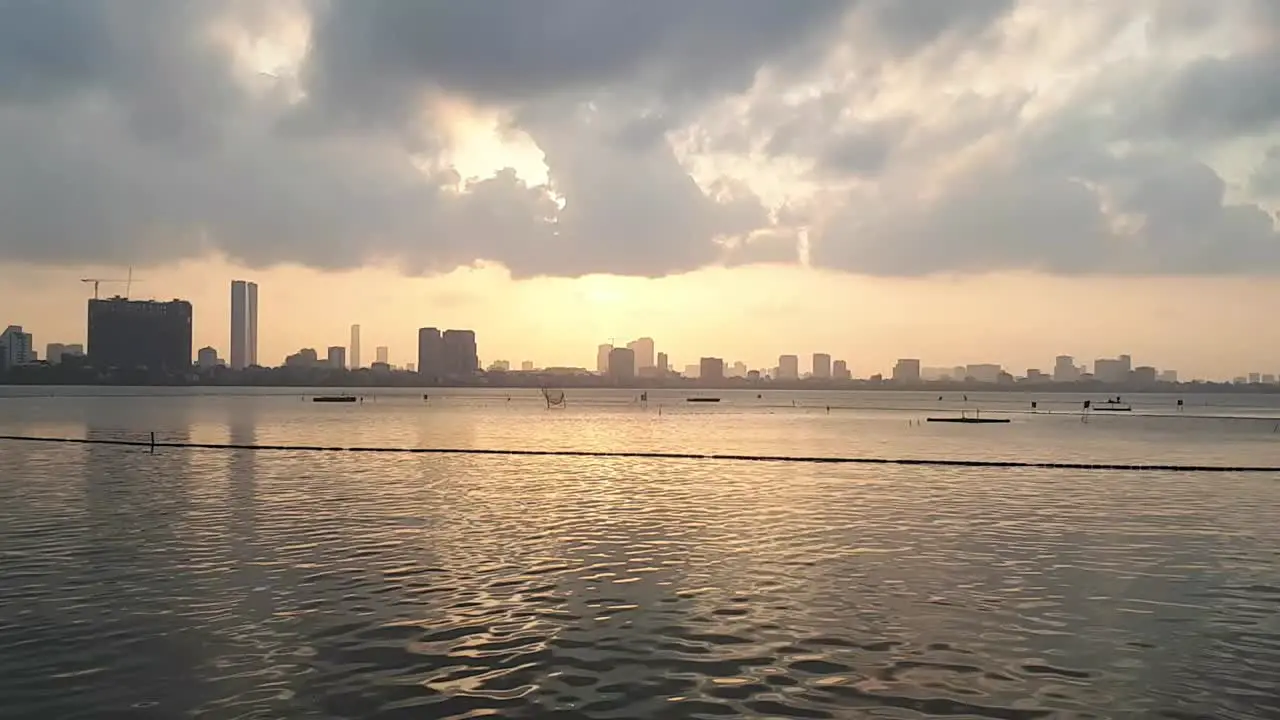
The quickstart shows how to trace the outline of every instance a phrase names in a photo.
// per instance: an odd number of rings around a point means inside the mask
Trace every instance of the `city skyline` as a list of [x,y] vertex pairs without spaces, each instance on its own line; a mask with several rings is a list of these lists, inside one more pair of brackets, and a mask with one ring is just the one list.
[[[877,367],[866,361],[840,357],[838,353],[817,351],[784,353],[774,362],[747,362],[726,354],[722,359],[726,376],[741,375],[748,370],[785,379],[808,378],[814,371],[814,361],[818,361],[818,378],[832,378],[836,368],[854,378],[866,378],[878,375],[891,378],[900,357],[886,363],[885,367]],[[953,375],[949,371],[956,367],[986,366],[1005,371],[1018,378],[1029,374],[1052,378],[1062,373],[1063,354],[1024,366],[991,359],[984,363],[963,362],[952,365],[938,362],[928,357],[915,359],[922,364],[922,378],[929,379]],[[1280,374],[1272,366],[1238,367],[1218,375],[1204,375],[1182,371],[1149,359],[1141,366],[1126,358],[1126,366],[1130,370],[1139,368],[1144,372],[1153,369],[1158,378],[1168,381],[1176,378],[1184,380],[1237,381],[1241,378],[1274,376]],[[652,354],[654,365],[643,365],[644,358],[638,355],[635,359],[637,374],[643,375],[642,368],[655,369],[658,358],[676,358],[669,361],[673,368],[698,368],[702,359],[715,356],[695,351],[686,355],[678,355],[665,349],[656,351],[666,346],[647,335],[637,339],[613,338],[621,347]],[[476,351],[479,367],[485,367],[502,357],[521,358],[514,361],[505,361],[519,366],[525,362],[532,362],[535,367],[577,367],[589,370],[598,369],[600,350],[610,345],[598,344],[595,362],[573,361],[550,362],[530,359],[531,354],[508,345],[509,353],[496,351],[491,355]],[[252,299],[251,308],[257,309],[258,284],[251,282],[235,281],[228,309],[230,318],[234,319],[246,296],[244,291],[237,292],[236,286],[246,286]],[[1119,362],[1116,358],[1132,357],[1132,353],[1111,353],[1110,357],[1089,358],[1084,356],[1069,356],[1073,361],[1071,372],[1093,374],[1096,361]],[[344,360],[352,358],[353,344],[336,346],[321,342],[313,342],[300,347],[315,351],[318,358],[323,358],[325,349],[342,348]],[[265,367],[275,367],[299,350],[295,347],[281,355],[280,363],[267,359],[258,362]],[[349,325],[354,348],[358,352],[360,337],[360,323]],[[394,344],[389,343],[377,346],[378,358],[385,357]],[[1108,377],[1108,382],[1120,382],[1114,378],[1127,376],[1127,370],[1110,377],[1105,369],[1100,377]],[[400,368],[421,364],[402,360],[393,365]],[[216,343],[208,343],[221,356],[224,347]],[[201,311],[197,308],[194,323],[199,328]],[[412,348],[408,357],[413,358],[412,343],[404,343]],[[793,372],[788,362],[795,363]],[[981,372],[983,378],[991,372]],[[52,345],[64,345],[61,341]]]
[[[948,13],[882,13],[891,3],[765,3],[744,11],[674,2],[642,9],[553,3],[547,28],[583,28],[548,43],[523,43],[505,13],[454,13],[432,3],[411,4],[401,22],[375,7],[365,19],[346,16],[363,3],[289,3],[263,14],[244,3],[202,3],[200,12],[155,14],[142,6],[65,2],[55,23],[16,5],[5,19],[42,54],[20,55],[24,92],[6,94],[0,124],[10,171],[0,263],[6,323],[21,325],[45,342],[84,343],[85,278],[103,278],[102,293],[125,292],[134,266],[133,295],[193,302],[195,344],[229,353],[228,279],[250,278],[260,286],[258,361],[272,363],[304,346],[349,345],[349,325],[363,324],[362,366],[382,342],[403,362],[420,326],[474,328],[484,340],[481,357],[583,366],[602,341],[653,337],[681,368],[706,354],[767,368],[779,352],[830,353],[858,376],[889,371],[900,356],[940,365],[996,361],[1011,368],[1045,367],[1058,353],[1090,358],[1130,354],[1194,377],[1223,378],[1275,366],[1280,337],[1272,308],[1280,307],[1280,110],[1259,99],[1257,79],[1270,67],[1280,16],[1263,0],[1064,5],[1056,0],[947,3]],[[82,47],[56,34],[64,22],[106,47],[136,49],[83,63]],[[496,38],[520,50],[513,63],[483,63],[475,37]],[[463,41],[447,56],[424,28]],[[176,86],[184,89],[182,107],[161,107]]]

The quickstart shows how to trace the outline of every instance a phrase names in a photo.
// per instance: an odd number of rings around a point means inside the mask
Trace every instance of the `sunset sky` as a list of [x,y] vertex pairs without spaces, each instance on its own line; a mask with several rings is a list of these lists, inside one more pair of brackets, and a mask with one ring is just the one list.
[[429,1],[51,0],[0,4],[0,325],[23,324],[42,353],[46,342],[84,342],[86,277],[122,278],[133,267],[135,298],[187,298],[195,304],[195,342],[228,353],[230,280],[260,283],[260,360],[273,365],[298,348],[346,344],[349,324],[361,323],[366,362],[377,345],[390,345],[392,363],[411,362],[417,326],[474,328],[482,361],[592,366],[597,343],[652,336],[678,367],[709,354],[769,368],[781,353],[831,352],[860,376],[888,370],[897,357],[920,357],[927,366],[999,361],[1017,373],[1071,353],[1082,362],[1129,352],[1137,363],[1177,368],[1185,379],[1280,371],[1280,2],[1269,0],[845,0],[505,0]]

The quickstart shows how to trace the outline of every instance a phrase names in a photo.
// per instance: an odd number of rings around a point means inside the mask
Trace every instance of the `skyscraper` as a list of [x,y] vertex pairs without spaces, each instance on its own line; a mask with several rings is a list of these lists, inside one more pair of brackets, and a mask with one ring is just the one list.
[[475,373],[479,368],[479,364],[475,331],[467,330],[446,330],[442,335],[444,368],[446,375],[461,376],[469,376]]
[[354,323],[351,327],[351,335],[349,347],[350,353],[349,364],[350,370],[355,370],[360,369],[360,325]]
[[724,359],[715,357],[704,357],[700,359],[699,368],[699,377],[701,380],[714,381],[719,381],[724,379]]
[[893,369],[892,377],[895,382],[908,383],[919,383],[921,380],[921,364],[919,359],[899,359]]
[[851,379],[851,373],[848,368],[846,360],[834,360],[832,373],[833,379],[842,380],[846,380]]
[[639,370],[655,366],[655,344],[653,338],[643,337],[629,343],[627,347],[633,351],[635,355],[636,369]]
[[97,369],[117,368],[130,370],[141,367],[156,371],[189,372],[192,366],[192,306],[188,301],[174,300],[169,302],[133,301],[122,298],[88,300],[88,351],[90,363]]
[[258,346],[257,341],[258,319],[258,287],[256,283],[236,279],[231,285],[231,323],[230,362],[231,368],[237,370],[258,364]]
[[609,362],[610,354],[614,348],[611,344],[602,344],[598,346],[597,355],[597,373],[605,374],[609,372]]
[[777,379],[782,380],[793,380],[798,379],[799,375],[798,368],[798,357],[795,355],[781,355],[779,359]]
[[608,362],[608,375],[616,382],[622,382],[632,380],[636,376],[635,359],[635,351],[629,348],[613,348],[609,351]]
[[376,362],[385,364],[389,364],[389,348],[386,346],[377,346],[375,352]]
[[659,352],[657,355],[657,367],[660,372],[665,375],[669,370],[669,358],[666,352]]
[[1064,356],[1056,356],[1052,379],[1056,382],[1074,382],[1079,380],[1079,373],[1072,356]]
[[444,375],[443,368],[443,343],[440,331],[432,326],[427,328],[420,328],[418,332],[417,371],[422,378],[434,380]]
[[24,333],[22,326],[8,326],[0,336],[0,344],[5,350],[5,356],[1,362],[6,369],[33,362],[33,354],[32,350],[33,336],[29,333]]
[[814,353],[812,359],[812,376],[816,379],[831,379],[831,355],[824,353]]
[[332,346],[327,348],[327,364],[330,369],[344,369],[346,366],[346,349],[341,346]]

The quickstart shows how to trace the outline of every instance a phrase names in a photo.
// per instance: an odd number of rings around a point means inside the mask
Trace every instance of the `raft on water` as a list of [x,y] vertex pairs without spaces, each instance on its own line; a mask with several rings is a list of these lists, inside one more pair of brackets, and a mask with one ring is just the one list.
[[318,403],[354,403],[358,399],[354,396],[341,395],[343,396],[321,396],[313,397],[311,401]]
[[1009,418],[991,418],[969,417],[961,416],[963,417],[928,417],[926,422],[977,424],[1003,424],[1012,422]]
[[718,403],[721,399],[717,397],[692,397],[686,398],[686,402],[693,403]]

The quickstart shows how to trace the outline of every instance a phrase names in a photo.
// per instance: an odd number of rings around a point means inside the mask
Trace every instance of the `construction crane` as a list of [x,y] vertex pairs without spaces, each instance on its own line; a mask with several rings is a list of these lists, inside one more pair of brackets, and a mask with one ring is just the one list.
[[132,274],[132,268],[129,268],[128,274],[126,279],[84,278],[80,280],[83,283],[92,283],[94,291],[94,300],[99,299],[99,284],[103,282],[114,283],[122,283],[126,284],[126,291],[124,295],[126,300],[130,295],[132,282],[134,281]]

